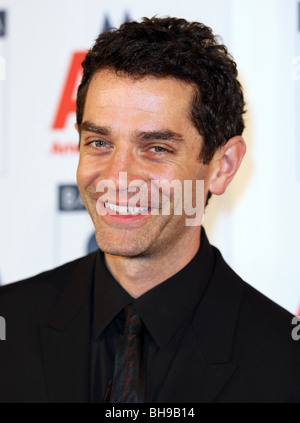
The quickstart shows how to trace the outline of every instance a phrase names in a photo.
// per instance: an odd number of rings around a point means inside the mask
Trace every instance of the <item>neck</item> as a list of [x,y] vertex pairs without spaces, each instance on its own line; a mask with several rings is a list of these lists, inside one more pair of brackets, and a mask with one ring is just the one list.
[[144,256],[131,258],[116,256],[105,254],[106,263],[110,271],[114,277],[127,292],[134,298],[138,298],[147,292],[173,276],[186,266],[196,255],[200,246],[200,236],[199,232],[195,232],[194,236],[184,240],[179,241],[162,254],[152,254],[148,256]]

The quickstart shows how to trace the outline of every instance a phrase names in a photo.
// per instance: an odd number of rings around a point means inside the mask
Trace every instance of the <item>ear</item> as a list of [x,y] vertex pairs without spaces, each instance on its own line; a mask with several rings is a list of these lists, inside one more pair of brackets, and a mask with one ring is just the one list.
[[209,166],[211,167],[210,175],[209,180],[209,190],[212,194],[219,195],[223,194],[230,183],[234,177],[240,166],[244,156],[246,152],[246,144],[241,136],[236,136],[228,141],[224,146],[217,150]]

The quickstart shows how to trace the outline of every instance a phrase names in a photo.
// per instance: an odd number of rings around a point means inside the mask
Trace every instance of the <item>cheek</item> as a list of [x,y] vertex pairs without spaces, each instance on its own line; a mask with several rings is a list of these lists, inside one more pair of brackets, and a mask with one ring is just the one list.
[[85,188],[93,184],[99,176],[100,173],[94,165],[84,158],[80,157],[77,170],[77,183],[80,188]]

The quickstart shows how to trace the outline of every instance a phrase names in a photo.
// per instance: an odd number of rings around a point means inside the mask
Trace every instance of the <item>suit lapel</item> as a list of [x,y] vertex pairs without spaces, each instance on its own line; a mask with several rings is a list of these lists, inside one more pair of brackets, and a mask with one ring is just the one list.
[[43,359],[45,369],[46,381],[50,403],[75,403],[88,402],[89,376],[89,349],[88,347],[90,339],[89,327],[88,323],[89,319],[89,307],[85,306],[82,310],[64,331],[60,331],[50,326],[41,327],[40,331]]
[[94,270],[95,255],[91,255],[85,261],[79,262],[77,266],[68,277],[68,281],[64,281],[65,286],[60,296],[48,323],[40,328],[40,337],[42,354],[49,399],[50,403],[80,403],[89,401],[89,378],[91,318],[91,294]]
[[[236,368],[235,364],[230,362],[224,363],[211,363],[206,360],[201,349],[196,335],[193,330],[189,330],[182,339],[176,351],[173,341],[164,351],[158,351],[154,359],[151,375],[151,379],[149,397],[153,396],[154,402],[163,403],[213,403],[221,391],[232,376]],[[160,380],[160,384],[157,384],[157,380]]]
[[[154,401],[160,403],[166,402],[179,403],[211,403],[217,401],[222,391],[233,376],[237,367],[233,359],[234,336],[236,329],[239,311],[244,291],[244,287],[237,275],[226,265],[219,252],[217,252],[215,272],[194,314],[180,334],[163,350],[158,350],[154,358],[150,381],[150,387],[149,396],[153,395]],[[160,379],[160,384],[155,383],[155,378]]]

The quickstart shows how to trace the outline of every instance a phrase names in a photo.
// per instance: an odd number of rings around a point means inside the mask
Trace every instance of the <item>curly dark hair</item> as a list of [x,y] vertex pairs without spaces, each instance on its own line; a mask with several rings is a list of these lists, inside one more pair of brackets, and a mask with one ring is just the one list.
[[79,128],[82,121],[85,103],[89,84],[95,72],[105,68],[115,69],[118,74],[123,74],[136,78],[142,78],[146,76],[165,77],[170,76],[196,85],[197,89],[192,103],[190,112],[193,123],[204,139],[201,158],[205,164],[210,162],[216,150],[227,142],[232,136],[242,135],[244,128],[243,114],[245,113],[245,104],[241,85],[237,78],[238,74],[236,64],[225,46],[219,43],[218,38],[213,34],[212,29],[199,22],[189,22],[184,19],[152,17],[154,18],[145,18],[140,22],[127,22],[121,25],[119,29],[105,32],[98,37],[93,47],[89,50],[83,63],[83,75],[81,83],[78,89],[77,102],[77,121]]

